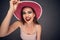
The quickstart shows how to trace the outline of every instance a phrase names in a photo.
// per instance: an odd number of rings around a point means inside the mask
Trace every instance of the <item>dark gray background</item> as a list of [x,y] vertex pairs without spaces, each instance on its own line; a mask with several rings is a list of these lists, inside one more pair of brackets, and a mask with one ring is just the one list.
[[[42,26],[42,32],[41,39],[44,40],[60,40],[60,1],[58,0],[32,0],[35,1],[41,4],[42,8],[43,8],[43,12],[41,17],[38,21]],[[9,7],[9,0],[0,0],[0,25],[6,15],[7,12]],[[0,40],[22,40],[20,38],[20,34],[19,36],[20,32],[19,27],[18,29],[14,31],[14,32],[7,36],[2,38],[0,38]],[[13,19],[12,17],[11,23],[13,23],[16,19],[13,15]]]

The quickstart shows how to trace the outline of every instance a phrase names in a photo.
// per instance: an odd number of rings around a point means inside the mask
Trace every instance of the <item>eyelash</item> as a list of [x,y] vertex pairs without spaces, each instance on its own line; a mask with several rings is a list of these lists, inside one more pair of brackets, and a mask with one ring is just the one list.
[[26,14],[24,11],[23,14]]
[[[33,12],[28,12],[30,14]],[[26,14],[24,11],[23,14]]]
[[33,12],[28,12],[30,14]]

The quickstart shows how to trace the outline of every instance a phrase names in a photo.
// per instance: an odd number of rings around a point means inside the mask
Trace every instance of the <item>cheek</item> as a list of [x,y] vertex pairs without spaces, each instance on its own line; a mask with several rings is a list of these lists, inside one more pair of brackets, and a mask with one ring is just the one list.
[[23,15],[23,19],[25,19],[25,15]]
[[32,14],[31,17],[34,18],[35,16],[36,15]]

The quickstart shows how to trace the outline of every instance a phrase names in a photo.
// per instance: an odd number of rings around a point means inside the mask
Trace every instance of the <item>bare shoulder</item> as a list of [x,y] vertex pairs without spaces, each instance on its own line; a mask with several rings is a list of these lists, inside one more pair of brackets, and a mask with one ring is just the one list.
[[16,21],[11,25],[10,26],[9,30],[14,29],[14,30],[21,26],[22,24],[22,22],[20,21]]
[[16,21],[13,23],[16,23],[19,24],[17,23],[22,24],[22,22],[20,21]]
[[10,26],[18,26],[22,25],[22,22],[20,21],[16,21]]
[[39,24],[36,25],[37,28],[41,28],[41,25]]
[[7,36],[8,35],[10,34],[18,28],[20,28],[18,27],[22,25],[23,24],[19,21],[15,21],[12,25],[10,25],[8,32]]
[[37,24],[36,27],[37,30],[41,30],[42,28],[40,24]]

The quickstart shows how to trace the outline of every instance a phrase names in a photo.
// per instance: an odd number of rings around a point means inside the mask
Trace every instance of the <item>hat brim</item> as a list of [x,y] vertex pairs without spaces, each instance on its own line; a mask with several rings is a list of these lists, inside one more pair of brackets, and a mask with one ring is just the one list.
[[21,3],[19,3],[15,12],[14,11],[14,16],[19,20],[21,20],[21,10],[24,6],[28,6],[33,8],[35,10],[36,14],[37,21],[41,16],[42,14],[42,9],[41,5],[36,2],[32,1],[21,1]]

